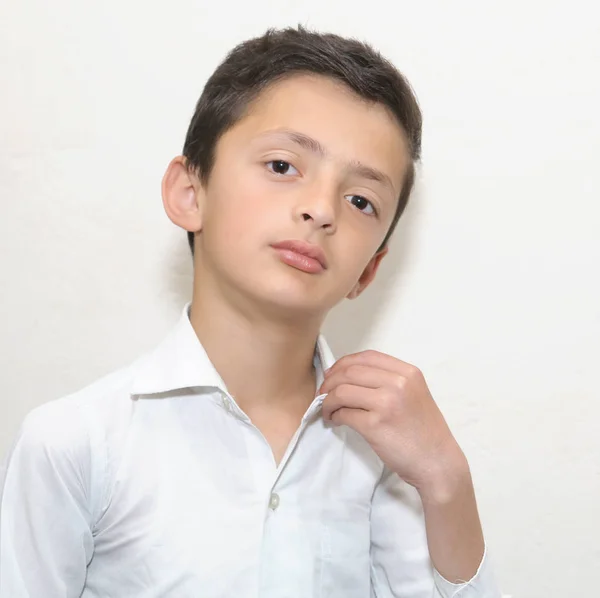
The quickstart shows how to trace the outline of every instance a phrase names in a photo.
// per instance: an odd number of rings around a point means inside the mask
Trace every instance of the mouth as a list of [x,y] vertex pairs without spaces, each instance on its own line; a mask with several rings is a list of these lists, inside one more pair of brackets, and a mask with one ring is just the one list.
[[327,261],[324,252],[319,246],[299,240],[288,240],[270,245],[277,251],[281,260],[285,263],[291,266],[308,273],[318,273],[327,269]]

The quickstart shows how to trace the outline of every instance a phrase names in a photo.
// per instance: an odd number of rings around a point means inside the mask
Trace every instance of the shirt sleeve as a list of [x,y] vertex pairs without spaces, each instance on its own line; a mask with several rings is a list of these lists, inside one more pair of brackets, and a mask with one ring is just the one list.
[[52,401],[33,410],[25,419],[0,473],[0,598],[78,598],[84,588],[87,566],[93,555],[92,514],[90,506],[91,452],[84,419],[77,408],[64,409],[64,403]]
[[405,482],[396,474],[385,468],[382,477],[373,494],[371,521],[371,558],[372,598],[501,598],[501,593],[496,583],[490,562],[487,547],[477,572],[471,580],[461,584],[454,584],[442,577],[433,567],[428,550],[423,506],[417,491]]

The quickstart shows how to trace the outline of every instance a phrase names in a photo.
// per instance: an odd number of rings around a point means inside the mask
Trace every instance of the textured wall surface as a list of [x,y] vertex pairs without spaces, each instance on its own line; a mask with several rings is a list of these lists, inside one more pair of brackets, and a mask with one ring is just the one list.
[[534,598],[593,595],[600,566],[600,400],[597,379],[600,357],[600,222],[600,152],[600,38],[593,4],[579,0],[568,3],[532,1],[464,2],[333,1],[222,3],[176,0],[167,3],[115,0],[101,2],[23,0],[0,4],[0,380],[0,456],[4,455],[24,415],[33,407],[74,390],[129,361],[161,339],[190,295],[191,267],[184,235],[167,220],[160,201],[160,180],[170,158],[180,151],[188,121],[205,80],[230,46],[271,26],[300,23],[368,39],[404,71],[415,87],[425,114],[424,153],[418,188],[375,285],[359,301],[342,304],[328,319],[325,331],[338,355],[373,346],[419,366],[471,462],[488,542],[506,595]]

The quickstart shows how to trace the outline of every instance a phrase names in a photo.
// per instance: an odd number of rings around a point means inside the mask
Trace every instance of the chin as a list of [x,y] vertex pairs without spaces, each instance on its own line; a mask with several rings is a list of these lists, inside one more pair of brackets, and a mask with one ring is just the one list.
[[281,279],[277,281],[273,278],[253,290],[253,295],[257,301],[265,305],[274,312],[278,312],[282,315],[293,314],[297,316],[306,315],[319,316],[326,313],[330,308],[322,289],[312,285],[300,284],[294,280],[287,280]]

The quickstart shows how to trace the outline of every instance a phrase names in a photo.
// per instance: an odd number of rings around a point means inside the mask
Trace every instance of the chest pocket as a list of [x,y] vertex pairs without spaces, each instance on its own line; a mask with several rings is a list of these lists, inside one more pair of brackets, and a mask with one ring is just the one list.
[[370,596],[370,511],[368,505],[350,504],[341,504],[336,508],[328,508],[322,515],[320,530],[320,545],[317,559],[319,598],[364,598]]

